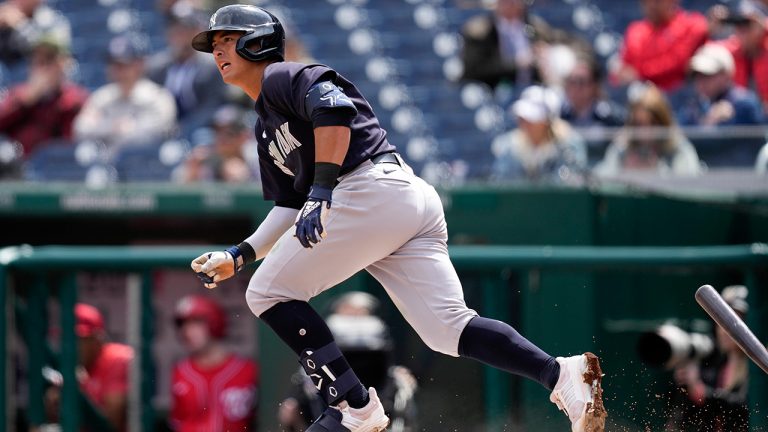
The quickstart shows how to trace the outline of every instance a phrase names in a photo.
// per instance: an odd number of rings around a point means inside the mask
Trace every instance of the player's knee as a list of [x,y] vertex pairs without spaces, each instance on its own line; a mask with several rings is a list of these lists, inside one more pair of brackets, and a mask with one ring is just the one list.
[[262,294],[259,290],[254,288],[253,284],[250,284],[245,293],[246,302],[254,315],[258,317],[265,311],[274,305],[275,301]]
[[473,311],[465,307],[447,310],[435,321],[425,322],[418,324],[414,327],[417,331],[425,344],[434,351],[454,357],[458,357],[458,342],[462,332],[467,323],[477,314]]
[[450,328],[448,332],[432,332],[432,334],[427,336],[422,335],[421,337],[423,341],[431,350],[454,357],[458,357],[458,343],[456,338],[451,335]]

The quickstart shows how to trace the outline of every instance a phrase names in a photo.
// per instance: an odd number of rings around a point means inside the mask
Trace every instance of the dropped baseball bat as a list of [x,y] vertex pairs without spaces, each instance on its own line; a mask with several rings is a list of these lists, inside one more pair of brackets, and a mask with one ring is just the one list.
[[731,337],[742,350],[749,357],[764,371],[768,374],[768,350],[753,333],[743,321],[725,301],[715,289],[709,285],[704,285],[699,288],[695,294],[695,298],[701,306]]

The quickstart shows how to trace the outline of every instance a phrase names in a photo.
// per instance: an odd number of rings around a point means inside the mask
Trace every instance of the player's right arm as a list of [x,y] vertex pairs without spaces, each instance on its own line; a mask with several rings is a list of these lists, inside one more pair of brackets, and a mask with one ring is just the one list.
[[206,288],[212,289],[216,287],[217,283],[231,277],[246,265],[264,258],[278,240],[294,223],[298,209],[293,207],[293,203],[278,203],[268,214],[253,234],[239,244],[223,251],[207,252],[192,261],[191,266],[193,270],[203,282]]

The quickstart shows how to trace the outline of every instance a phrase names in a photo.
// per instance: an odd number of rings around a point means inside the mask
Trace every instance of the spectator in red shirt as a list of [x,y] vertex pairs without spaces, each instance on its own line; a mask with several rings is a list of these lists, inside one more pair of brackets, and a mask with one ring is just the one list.
[[749,2],[744,2],[737,11],[728,14],[724,21],[735,26],[734,35],[725,42],[734,57],[735,65],[734,81],[739,85],[745,87],[750,87],[753,81],[757,92],[762,101],[764,109],[768,114],[768,18],[760,8]]
[[118,431],[126,430],[129,374],[131,362],[134,356],[133,349],[129,346],[117,343],[106,342],[106,334],[102,315],[94,306],[78,303],[75,308],[76,325],[75,332],[78,337],[79,363],[78,376],[82,392]]
[[226,331],[225,314],[221,307],[208,297],[193,295],[182,298],[176,307],[175,320],[179,338],[190,356],[174,365],[171,384],[172,400],[170,426],[175,432],[230,432],[255,430],[255,416],[259,371],[256,363],[229,352],[223,343]]
[[617,84],[624,85],[636,80],[647,80],[666,91],[674,90],[684,83],[689,62],[695,51],[707,41],[709,31],[707,19],[701,14],[683,10],[679,5],[679,0],[640,0],[645,19],[631,23],[626,31],[619,64],[613,72],[613,79]]
[[0,134],[23,145],[25,155],[29,155],[37,148],[48,140],[61,138],[68,139],[73,135],[73,122],[88,96],[88,92],[83,88],[68,81],[66,73],[71,61],[66,47],[52,40],[43,40],[36,45],[32,52],[27,81],[11,88],[7,95],[0,100]]

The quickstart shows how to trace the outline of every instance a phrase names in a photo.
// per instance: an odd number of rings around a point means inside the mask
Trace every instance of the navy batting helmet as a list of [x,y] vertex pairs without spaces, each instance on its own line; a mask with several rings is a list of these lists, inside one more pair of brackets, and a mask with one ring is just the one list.
[[[212,42],[213,34],[217,31],[240,31],[244,33],[237,42],[236,50],[239,55],[249,61],[259,61],[272,58],[282,60],[284,59],[285,32],[279,20],[273,15],[260,7],[249,5],[228,5],[219,9],[211,16],[208,29],[196,35],[192,41],[192,47],[198,51],[212,53]],[[255,50],[248,49],[247,46],[254,41],[260,42],[260,46]]]

